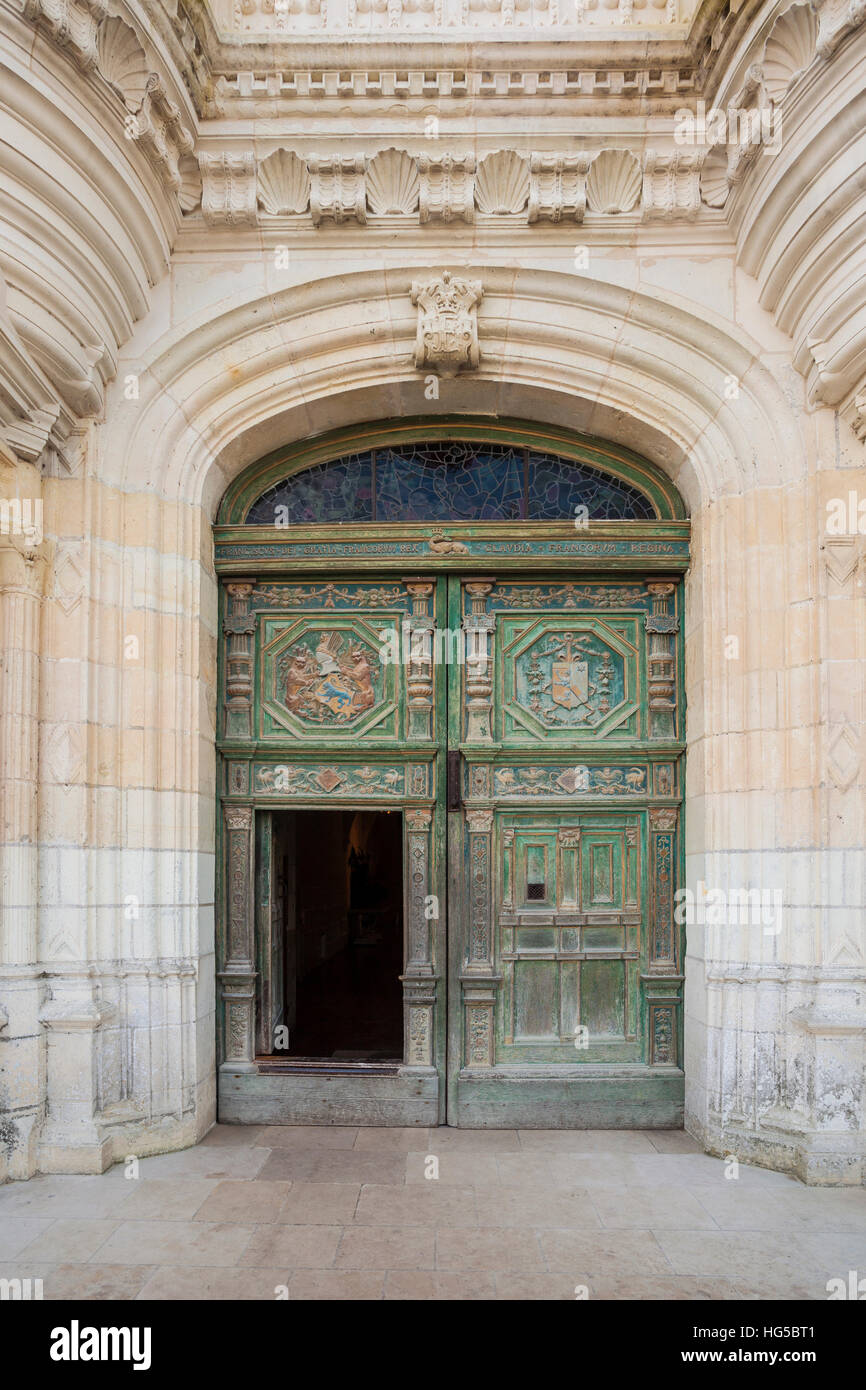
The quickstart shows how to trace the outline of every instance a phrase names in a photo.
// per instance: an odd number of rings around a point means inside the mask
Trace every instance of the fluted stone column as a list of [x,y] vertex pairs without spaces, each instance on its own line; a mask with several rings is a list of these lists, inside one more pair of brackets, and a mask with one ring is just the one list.
[[40,612],[45,560],[40,548],[30,550],[0,535],[0,799],[0,913],[3,925],[0,934],[0,1087],[3,1091],[7,1130],[5,1152],[11,1153],[9,1177],[28,1177],[34,1170],[33,1140],[44,1102],[40,1089],[42,1040],[38,1017],[42,989],[38,981],[36,924],[39,673]]

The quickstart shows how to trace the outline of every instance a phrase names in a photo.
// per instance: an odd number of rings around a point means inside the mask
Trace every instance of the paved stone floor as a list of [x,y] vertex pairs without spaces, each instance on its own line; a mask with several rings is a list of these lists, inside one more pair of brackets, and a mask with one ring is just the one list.
[[[122,1165],[99,1177],[41,1177],[0,1187],[0,1278],[41,1278],[46,1299],[274,1299],[280,1287],[293,1299],[574,1299],[581,1288],[597,1299],[827,1299],[827,1280],[866,1274],[866,1189],[814,1189],[780,1174],[741,1165],[737,1178],[728,1178],[724,1162],[705,1156],[684,1132],[490,1131],[217,1127],[193,1150],[140,1160],[138,1178],[127,1179]],[[438,1160],[438,1177],[428,1177],[431,1156]]]

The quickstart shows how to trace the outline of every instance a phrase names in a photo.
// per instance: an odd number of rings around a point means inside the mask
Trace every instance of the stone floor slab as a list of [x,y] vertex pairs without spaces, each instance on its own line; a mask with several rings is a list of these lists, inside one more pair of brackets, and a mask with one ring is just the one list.
[[111,1300],[128,1301],[136,1299],[153,1272],[150,1266],[136,1266],[69,1263],[57,1266],[45,1281],[44,1299],[52,1301],[82,1300],[87,1301]]
[[405,1174],[405,1160],[402,1155],[348,1150],[278,1150],[271,1151],[259,1174],[260,1178],[267,1181],[282,1181],[314,1183],[369,1182],[403,1183]]
[[591,1229],[600,1229],[602,1223],[588,1189],[571,1191],[503,1187],[477,1193],[478,1224],[482,1226]]
[[287,1224],[256,1227],[239,1264],[245,1266],[265,1266],[284,1265],[291,1269],[323,1269],[332,1267],[342,1231],[341,1226]]
[[124,1220],[143,1220],[150,1219],[173,1220],[188,1220],[194,1217],[207,1197],[219,1184],[214,1180],[191,1178],[168,1178],[164,1179],[144,1179],[127,1184],[131,1190],[127,1199],[118,1210]]
[[430,1149],[431,1137],[439,1134],[438,1130],[431,1131],[425,1127],[409,1128],[379,1128],[363,1127],[358,1129],[353,1148],[357,1152],[373,1152],[402,1153],[423,1148],[425,1152],[434,1152]]
[[292,1275],[289,1285],[289,1296],[291,1300],[364,1301],[382,1300],[386,1272],[340,1269],[333,1270],[297,1271]]
[[19,1257],[24,1261],[46,1259],[61,1264],[68,1262],[80,1263],[89,1259],[104,1245],[119,1223],[111,1220],[76,1218],[62,1218],[53,1222],[21,1252]]
[[308,1151],[333,1150],[350,1150],[354,1147],[359,1131],[353,1127],[327,1126],[263,1126],[257,1132],[255,1143],[261,1146],[277,1150],[301,1150]]
[[5,1212],[0,1220],[0,1260],[7,1261],[16,1257],[54,1224],[51,1218],[43,1217],[12,1215],[6,1216]]
[[448,1271],[416,1271],[390,1270],[386,1273],[384,1295],[387,1300],[424,1301],[468,1301],[491,1300],[496,1296],[495,1276],[474,1271],[470,1274],[457,1273]]
[[149,1273],[149,1277],[137,1296],[139,1300],[225,1301],[276,1301],[278,1289],[281,1294],[289,1288],[290,1272],[286,1267],[255,1267],[251,1266],[224,1268],[162,1266]]
[[866,1189],[810,1189],[789,1176],[740,1164],[733,1179],[729,1163],[702,1153],[682,1131],[529,1131],[219,1126],[195,1149],[140,1160],[134,1178],[124,1163],[99,1176],[49,1176],[0,1187],[0,1279],[43,1279],[43,1297],[94,1299],[483,1300],[827,1300],[828,1280],[866,1271]]
[[102,1264],[133,1264],[196,1266],[231,1266],[236,1264],[249,1242],[255,1228],[236,1225],[218,1225],[195,1222],[195,1221],[126,1221],[119,1225],[100,1249],[97,1261]]
[[353,1219],[356,1224],[415,1227],[420,1226],[477,1226],[476,1189],[445,1186],[432,1182],[427,1184],[387,1185],[364,1185]]
[[487,1228],[483,1229],[441,1228],[436,1232],[436,1264],[438,1269],[462,1271],[476,1269],[493,1273],[499,1270],[529,1270],[545,1268],[535,1231],[512,1228]]
[[336,1268],[381,1270],[398,1269],[425,1270],[434,1268],[435,1235],[433,1231],[422,1228],[355,1226],[344,1231],[336,1258]]
[[712,1214],[698,1199],[685,1189],[674,1187],[652,1187],[645,1189],[628,1189],[620,1191],[599,1186],[591,1190],[591,1200],[605,1229],[719,1229]]
[[546,1265],[551,1272],[577,1270],[592,1277],[603,1274],[669,1274],[675,1271],[652,1231],[618,1231],[586,1232],[564,1231],[540,1231],[539,1238]]
[[590,1130],[554,1130],[550,1131],[532,1130],[522,1130],[518,1132],[522,1152],[563,1153],[597,1153],[612,1154],[651,1153],[655,1151],[648,1132],[623,1130],[596,1131]]
[[354,1218],[362,1188],[360,1183],[320,1183],[296,1182],[291,1185],[289,1193],[275,1219],[277,1223],[298,1224],[344,1225],[351,1222]]
[[195,1215],[196,1221],[253,1225],[274,1223],[292,1186],[289,1182],[260,1180],[253,1182],[228,1180],[218,1184],[205,1200]]

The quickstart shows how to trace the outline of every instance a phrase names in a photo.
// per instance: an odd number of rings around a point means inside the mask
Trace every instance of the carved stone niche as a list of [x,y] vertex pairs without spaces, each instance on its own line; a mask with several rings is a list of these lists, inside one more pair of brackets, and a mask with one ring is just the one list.
[[416,342],[414,360],[419,369],[432,368],[443,378],[452,378],[462,369],[475,369],[480,365],[481,355],[478,337],[476,308],[483,295],[481,281],[467,279],[447,271],[428,280],[412,282],[411,299],[418,311]]

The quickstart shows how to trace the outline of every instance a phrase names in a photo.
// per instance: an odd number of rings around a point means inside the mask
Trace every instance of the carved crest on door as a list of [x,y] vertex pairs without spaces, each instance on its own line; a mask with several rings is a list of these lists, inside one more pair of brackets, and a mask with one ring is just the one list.
[[285,707],[303,719],[320,724],[347,723],[376,704],[374,681],[381,670],[377,652],[353,633],[329,630],[308,633],[291,647],[278,661],[278,681]]

